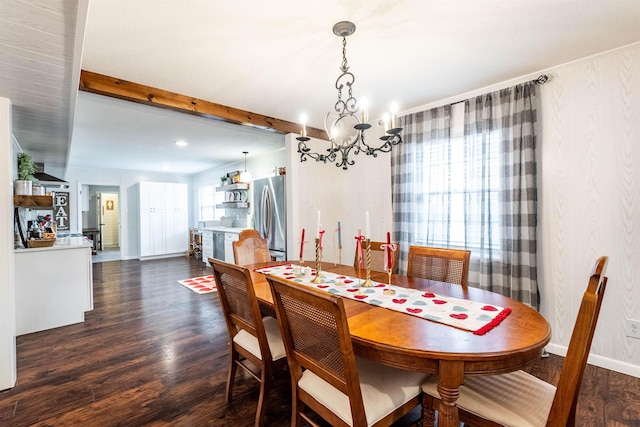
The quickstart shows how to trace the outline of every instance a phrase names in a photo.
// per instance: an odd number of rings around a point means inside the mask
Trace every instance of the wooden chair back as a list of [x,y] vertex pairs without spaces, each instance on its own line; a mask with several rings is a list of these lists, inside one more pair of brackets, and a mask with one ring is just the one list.
[[[384,263],[385,252],[382,247],[386,242],[371,241],[370,244],[371,248],[370,255],[370,267],[371,271],[386,273],[384,268],[385,262]],[[397,274],[398,268],[398,260],[399,250],[393,251],[393,265],[392,272]],[[357,271],[359,264],[358,251],[356,246],[354,258],[354,267]],[[363,249],[362,253],[365,258],[364,263],[364,268],[366,268],[366,247],[364,241],[359,241]]]
[[596,327],[604,295],[608,278],[604,276],[608,259],[606,255],[596,261],[580,306],[561,372],[559,380],[547,423],[547,426],[566,426],[575,424],[575,417],[580,388],[583,376]]
[[252,264],[271,261],[271,259],[268,248],[268,244],[267,240],[261,237],[258,231],[251,229],[247,230],[243,230],[239,235],[239,240],[234,242],[233,241],[234,263],[241,266]]
[[[208,258],[214,271],[218,293],[231,341],[240,330],[244,330],[257,338],[264,361],[271,361],[271,355],[262,320],[262,316],[256,296],[250,271],[244,267],[218,260],[213,258]],[[261,365],[261,361],[256,361],[257,365]]]
[[458,284],[465,288],[467,287],[468,276],[471,252],[467,250],[461,250],[445,248],[437,248],[421,246],[409,246],[407,277],[416,277],[450,283]]
[[[297,416],[310,422],[310,418],[301,411],[306,405],[334,426],[345,425],[343,421],[325,407],[299,390],[297,386],[304,370],[309,370],[349,397],[353,425],[366,425],[366,419],[354,353],[342,299],[330,294],[289,284],[278,278],[268,276],[274,299],[274,303],[285,346],[293,386],[292,388],[294,408],[299,410]],[[304,404],[299,404],[298,399]]]

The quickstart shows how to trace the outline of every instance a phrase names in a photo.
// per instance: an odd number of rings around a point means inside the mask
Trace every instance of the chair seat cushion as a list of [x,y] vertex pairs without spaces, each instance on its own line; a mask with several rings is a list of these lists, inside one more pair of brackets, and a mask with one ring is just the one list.
[[[272,360],[278,360],[286,356],[285,348],[284,345],[277,320],[269,316],[262,318],[267,339],[271,353]],[[248,351],[262,361],[262,356],[260,350],[258,340],[255,336],[244,330],[240,330],[233,338],[234,342]]]
[[[473,376],[465,378],[465,384],[460,387],[460,394],[456,403],[459,408],[488,420],[507,426],[530,427],[536,427],[545,426],[556,391],[556,387],[523,371],[517,371],[505,374],[486,376]],[[422,389],[425,393],[439,399],[439,394],[437,390],[437,377],[433,376],[423,384]]]
[[[420,385],[426,379],[427,375],[388,367],[363,358],[356,357],[356,361],[365,411],[368,425],[372,425],[408,401],[420,394]],[[352,426],[351,410],[348,397],[309,370],[305,370],[298,384],[301,389],[305,391],[347,423]]]

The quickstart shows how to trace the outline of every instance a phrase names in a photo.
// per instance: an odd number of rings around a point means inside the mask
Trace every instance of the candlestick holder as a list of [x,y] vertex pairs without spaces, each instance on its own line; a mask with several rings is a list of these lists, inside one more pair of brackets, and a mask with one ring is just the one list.
[[296,277],[300,277],[304,275],[304,262],[303,258],[299,258],[299,263],[296,270],[294,268]]
[[395,290],[390,288],[391,284],[392,267],[387,270],[388,278],[388,287],[383,290],[383,294],[388,295],[395,295],[396,291]]
[[366,252],[366,261],[365,265],[366,269],[366,277],[364,283],[360,286],[365,287],[374,287],[374,285],[371,281],[370,278],[371,256],[371,242],[369,238],[367,238],[366,240],[365,238]]
[[318,284],[322,283],[321,278],[320,280],[321,268],[321,258],[320,239],[316,237],[315,242],[316,252],[316,259],[315,263],[316,269],[316,274],[315,278],[311,281],[311,283]]
[[342,267],[341,258],[342,250],[342,246],[338,246],[338,264],[339,268],[338,277],[335,282],[336,287],[337,286],[342,286],[346,283],[342,280]]

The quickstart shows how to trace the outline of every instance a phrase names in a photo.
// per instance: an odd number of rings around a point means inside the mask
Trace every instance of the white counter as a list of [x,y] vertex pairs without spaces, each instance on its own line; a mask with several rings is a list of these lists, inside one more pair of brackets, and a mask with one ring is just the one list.
[[93,309],[93,280],[92,276],[91,243],[82,237],[60,238],[53,247],[19,249],[15,249],[15,266],[16,336],[67,325],[84,321],[84,313]]
[[79,237],[66,237],[58,238],[53,246],[48,247],[32,248],[25,248],[15,249],[15,253],[27,252],[32,253],[32,252],[45,251],[60,250],[71,249],[75,249],[83,247],[92,247],[92,243],[83,236]]
[[233,227],[215,226],[211,226],[213,227],[208,227],[200,228],[200,230],[207,231],[223,232],[228,233],[233,233],[238,234],[243,231],[252,228],[242,227]]

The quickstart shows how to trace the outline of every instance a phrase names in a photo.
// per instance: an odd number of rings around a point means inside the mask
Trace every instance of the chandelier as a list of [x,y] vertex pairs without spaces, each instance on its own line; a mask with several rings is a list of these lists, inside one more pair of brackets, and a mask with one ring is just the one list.
[[352,22],[342,21],[335,24],[333,28],[334,34],[342,38],[342,63],[340,67],[341,73],[336,81],[335,86],[338,91],[338,96],[333,111],[328,112],[324,124],[325,130],[330,139],[331,146],[326,149],[326,153],[312,152],[307,143],[310,139],[306,134],[306,121],[303,117],[300,136],[296,138],[298,142],[298,151],[301,162],[311,158],[324,163],[331,162],[347,171],[349,165],[355,165],[355,160],[349,160],[349,153],[356,155],[362,152],[377,158],[379,152],[389,153],[394,146],[403,142],[400,133],[403,129],[396,126],[396,111],[393,107],[390,115],[386,113],[383,119],[379,120],[378,124],[384,128],[384,134],[379,138],[381,142],[376,145],[365,141],[365,131],[373,127],[368,122],[368,112],[365,105],[359,105],[352,92],[355,76],[350,72],[346,56],[346,37],[354,33],[356,28]]

